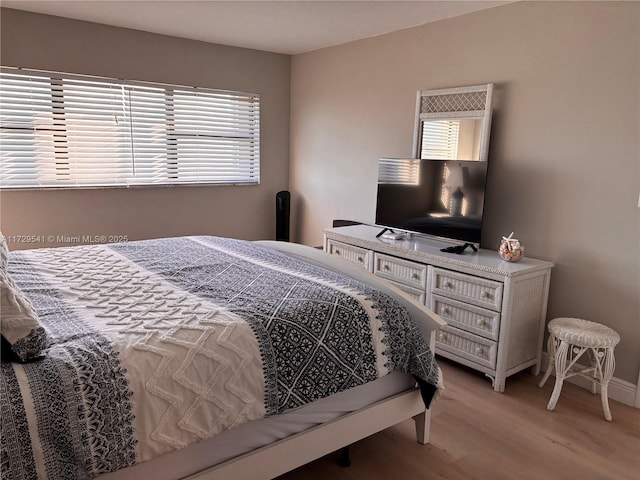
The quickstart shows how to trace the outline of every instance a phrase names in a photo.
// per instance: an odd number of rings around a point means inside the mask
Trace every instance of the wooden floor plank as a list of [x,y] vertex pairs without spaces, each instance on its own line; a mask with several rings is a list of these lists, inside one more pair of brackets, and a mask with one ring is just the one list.
[[440,363],[444,374],[446,390],[433,406],[431,444],[424,446],[416,443],[413,422],[407,421],[361,441],[351,447],[352,467],[344,468],[336,464],[337,454],[329,455],[280,477],[280,480],[379,480],[400,479],[425,480],[438,479],[461,480],[537,480],[542,479],[640,480],[640,410],[610,400],[613,422],[605,422],[599,395],[592,395],[587,390],[565,382],[556,410],[552,412],[545,410],[554,385],[552,377],[542,389],[536,386],[540,378],[525,372],[509,377],[504,394],[494,393],[488,379],[474,371],[442,359]]

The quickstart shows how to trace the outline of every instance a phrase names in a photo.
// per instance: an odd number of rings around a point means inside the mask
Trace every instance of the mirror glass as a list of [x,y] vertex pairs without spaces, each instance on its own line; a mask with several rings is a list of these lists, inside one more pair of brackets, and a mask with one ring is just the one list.
[[413,157],[426,160],[488,161],[488,151],[491,123],[493,84],[419,91],[417,95],[413,150]]
[[466,117],[462,118],[438,119],[421,121],[421,130],[419,150],[419,159],[444,160],[468,160],[479,161],[482,141],[483,118]]

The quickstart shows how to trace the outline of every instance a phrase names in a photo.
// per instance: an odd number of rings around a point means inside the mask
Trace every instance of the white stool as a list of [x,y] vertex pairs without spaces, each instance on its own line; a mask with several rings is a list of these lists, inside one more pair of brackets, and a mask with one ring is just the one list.
[[[556,381],[552,395],[547,407],[548,410],[554,410],[562,389],[564,379],[577,375],[592,381],[591,392],[596,394],[596,384],[600,384],[602,404],[606,421],[612,421],[608,400],[608,384],[612,377],[615,369],[614,348],[620,341],[619,334],[610,328],[598,323],[576,318],[556,318],[549,322],[548,327],[550,335],[548,339],[549,365],[539,385],[540,388],[545,384],[555,366]],[[585,352],[589,352],[591,359],[591,367],[584,368],[576,363]]]

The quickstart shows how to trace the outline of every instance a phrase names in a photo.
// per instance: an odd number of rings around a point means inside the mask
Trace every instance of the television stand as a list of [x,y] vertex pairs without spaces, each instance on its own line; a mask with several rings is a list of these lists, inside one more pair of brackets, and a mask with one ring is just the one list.
[[358,225],[324,230],[324,251],[347,260],[376,275],[385,279],[442,317],[448,323],[436,335],[436,354],[485,373],[492,380],[494,391],[504,392],[506,378],[518,372],[531,367],[536,376],[540,371],[550,276],[553,263],[525,257],[519,262],[512,263],[502,260],[497,251],[480,248],[462,255],[440,251],[447,245],[437,239],[416,235],[392,242],[382,241],[378,226]]

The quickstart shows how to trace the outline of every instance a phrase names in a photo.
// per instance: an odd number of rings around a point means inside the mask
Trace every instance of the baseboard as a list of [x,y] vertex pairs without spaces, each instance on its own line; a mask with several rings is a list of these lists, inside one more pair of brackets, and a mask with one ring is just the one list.
[[[609,383],[608,392],[609,398],[620,402],[631,407],[640,408],[640,404],[635,400],[640,397],[640,389],[632,383],[613,377]],[[578,376],[574,376],[566,380],[568,382],[577,385],[586,389],[590,389],[591,384],[588,380]],[[543,352],[542,359],[542,368],[541,372],[544,373],[549,365],[549,355],[547,352]]]

